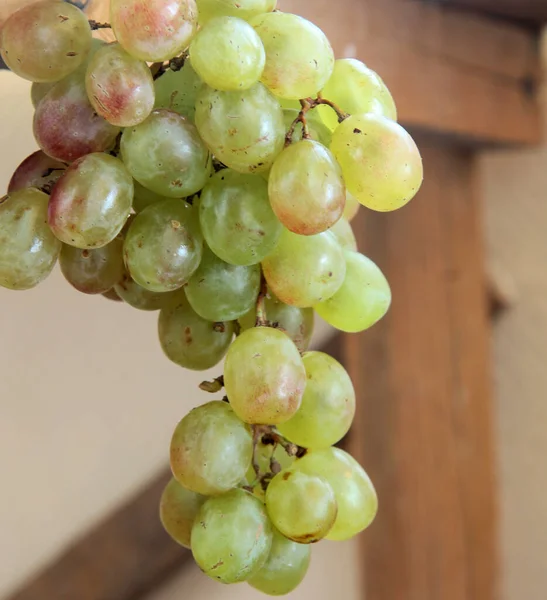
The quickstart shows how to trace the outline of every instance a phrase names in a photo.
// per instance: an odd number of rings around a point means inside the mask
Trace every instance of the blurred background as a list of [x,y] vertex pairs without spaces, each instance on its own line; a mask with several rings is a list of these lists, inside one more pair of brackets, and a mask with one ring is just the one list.
[[[322,600],[546,600],[547,580],[547,354],[547,143],[542,118],[547,108],[543,85],[544,46],[543,23],[547,21],[547,0],[280,0],[279,8],[300,13],[324,28],[339,57],[357,57],[381,74],[395,97],[401,121],[415,136],[424,158],[425,182],[421,193],[404,209],[386,216],[361,209],[355,224],[360,250],[378,262],[392,284],[394,300],[389,316],[367,333],[344,337],[319,324],[314,346],[334,352],[350,370],[358,395],[358,414],[346,445],[369,472],[378,489],[381,511],[372,527],[353,542],[318,544],[314,549],[310,574],[291,598]],[[75,292],[56,270],[46,282],[25,294],[0,289],[0,597],[4,600],[97,600],[254,599],[260,594],[244,585],[222,587],[204,577],[162,531],[157,520],[157,501],[166,476],[168,443],[175,423],[192,407],[208,399],[196,388],[201,380],[220,374],[186,372],[163,357],[156,335],[156,315]],[[0,188],[5,188],[15,167],[36,148],[28,83],[0,69]],[[98,20],[108,20],[106,1],[76,2]],[[0,0],[0,23],[19,6],[26,0]]]

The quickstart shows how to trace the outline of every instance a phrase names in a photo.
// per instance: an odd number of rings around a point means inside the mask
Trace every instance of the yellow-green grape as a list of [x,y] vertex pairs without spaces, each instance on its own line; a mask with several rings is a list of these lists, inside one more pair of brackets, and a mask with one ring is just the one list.
[[61,271],[69,283],[80,292],[88,294],[102,294],[112,289],[114,285],[120,282],[124,274],[123,251],[123,241],[119,236],[105,246],[95,249],[80,249],[65,244],[62,248],[59,259]]
[[214,17],[225,16],[230,16],[248,20],[253,17],[263,13],[272,11],[276,8],[277,0],[196,0],[199,11],[199,20],[200,24],[204,24]]
[[[272,543],[272,528],[262,502],[246,491],[239,489],[234,489],[226,494],[208,499],[201,508],[196,518],[192,531],[191,539],[192,551],[195,561],[203,572],[210,577],[226,584],[244,581],[262,567],[268,557]],[[221,454],[224,450],[219,446],[218,450]]]
[[212,19],[197,34],[192,41],[190,48],[193,68],[205,83],[215,89],[228,91],[232,90],[247,89],[257,83],[261,76],[265,63],[265,51],[260,38],[252,26],[245,21],[235,17],[224,16]]
[[153,109],[155,100],[153,79],[149,68],[147,64],[131,56],[118,44],[110,44],[97,51],[89,63],[86,75],[86,88],[89,99],[96,112],[110,123],[117,126],[126,127],[137,125],[146,119]]
[[413,198],[420,188],[423,177],[423,168],[420,153],[414,141],[404,128],[394,121],[374,114],[353,115],[340,124],[333,134],[331,149],[341,167],[348,190],[363,205],[374,210],[385,212],[395,210],[403,206]]
[[81,10],[63,1],[51,1],[45,2],[36,2],[22,8],[10,16],[0,29],[0,53],[7,66],[18,75],[28,80],[38,82],[53,82],[61,79],[76,69],[84,61],[92,42],[92,34],[87,18]]
[[[336,104],[342,111],[354,115],[372,113],[394,120],[398,118],[395,104],[390,92],[378,74],[364,65],[360,60],[348,58],[336,60],[333,72],[322,91],[323,97]],[[323,120],[331,130],[336,129],[339,123],[335,111],[326,105],[322,105],[317,108]]]
[[119,234],[127,219],[130,212],[133,198],[133,180],[120,160],[107,154],[95,153],[83,157],[73,163],[59,180],[52,191],[49,202],[48,221],[53,233],[66,244],[80,248],[99,248],[109,243]]
[[12,176],[8,186],[8,193],[22,189],[31,187],[35,187],[39,189],[47,185],[54,184],[62,175],[66,169],[67,165],[48,156],[41,151],[37,151],[32,154],[23,161],[17,168]]
[[203,242],[192,207],[181,199],[168,199],[151,205],[137,215],[131,224],[125,237],[124,248],[125,263],[133,279],[144,288],[157,292],[173,291],[183,286],[197,269],[201,261]]
[[279,432],[290,441],[298,445],[308,448],[325,448],[335,444],[348,432],[355,414],[355,393],[350,377],[342,365],[333,358],[322,352],[313,351],[305,354],[303,360],[306,370],[307,380],[306,387],[300,408],[290,420],[278,426]]
[[196,125],[201,136],[215,157],[227,166],[239,172],[245,173],[268,170],[278,154],[283,150],[285,138],[285,130],[282,110],[277,100],[262,84],[258,83],[246,90],[236,91],[220,91],[204,85],[198,94],[195,113]]
[[285,595],[297,588],[306,575],[311,560],[311,546],[307,544],[301,544],[291,541],[273,528],[273,536],[272,545],[269,556],[262,568],[247,580],[251,586],[266,594],[274,596]]
[[[270,292],[264,303],[266,317],[268,321],[272,326],[288,335],[301,353],[307,350],[310,343],[314,328],[314,313],[312,308],[301,308],[288,305],[282,302]],[[245,315],[239,318],[239,323],[244,331],[254,327],[256,323],[256,305]]]
[[212,177],[201,193],[199,212],[201,226],[204,237],[213,252],[223,260],[234,265],[250,265],[257,264],[273,250],[282,231],[282,227],[272,210],[268,196],[268,185],[259,175],[238,173],[230,169],[223,169]]
[[342,331],[354,333],[368,329],[381,319],[387,312],[391,303],[391,292],[389,284],[381,271],[375,263],[360,253],[344,250],[346,262],[346,275],[343,283],[339,290],[329,299],[315,305],[314,308],[319,315],[331,325]]
[[164,108],[175,112],[186,118],[192,123],[194,123],[195,107],[197,95],[203,83],[193,68],[188,57],[184,63],[182,69],[178,71],[168,70],[163,74],[154,82],[155,90],[155,108]]
[[[315,116],[313,112],[308,112],[306,118],[308,129],[311,139],[321,143],[327,148],[331,145],[332,133],[319,117]],[[289,131],[293,123],[298,117],[300,110],[300,106],[297,101],[298,108],[283,108],[284,119],[286,131]],[[292,141],[295,142],[302,140],[303,128],[302,123],[298,122],[295,128],[292,137]],[[281,104],[285,103],[290,101],[281,100]]]
[[204,495],[215,495],[224,493],[237,485],[245,476],[252,457],[253,447],[251,429],[238,419],[230,405],[222,401],[212,401],[193,409],[178,424],[172,437],[170,449],[170,463],[173,474],[177,481],[189,490]]
[[141,60],[151,62],[158,62],[168,60],[181,53],[189,44],[197,29],[198,12],[195,0],[111,0],[110,7],[110,21],[117,40],[129,54]]
[[283,332],[267,327],[255,327],[244,332],[234,341],[227,353],[224,370],[224,378],[225,388],[232,407],[239,418],[248,423],[273,425],[281,423],[291,418],[299,409],[306,382],[306,375],[304,366],[298,350],[292,341]]
[[350,223],[346,218],[342,217],[328,230],[336,237],[339,244],[343,249],[348,250],[357,251],[357,245],[356,238]]
[[166,356],[172,361],[182,367],[199,371],[209,369],[221,361],[231,343],[234,333],[234,326],[232,322],[214,323],[201,318],[190,306],[183,293],[176,304],[171,304],[162,308],[159,318],[158,329],[160,344]]
[[335,522],[337,513],[337,501],[332,487],[323,477],[295,469],[294,466],[282,471],[273,478],[266,491],[265,501],[268,514],[274,526],[286,537],[296,542],[304,544],[312,543],[324,538],[328,534]]
[[186,294],[192,308],[202,317],[211,321],[232,321],[247,313],[256,302],[260,287],[261,274],[259,265],[245,266],[234,266],[223,261],[214,254],[208,247],[204,246],[202,259],[198,268],[189,280],[185,288]]
[[34,287],[46,278],[54,267],[61,249],[61,244],[49,229],[47,222],[48,195],[34,188],[28,188],[12,192],[0,199],[0,286],[15,290],[26,290]]
[[340,219],[345,205],[346,192],[341,170],[330,151],[318,142],[307,139],[290,145],[284,149],[276,159],[271,169],[268,184],[269,198],[274,212],[280,221],[288,230],[301,235],[313,235],[327,230]]
[[129,171],[135,179],[145,187],[160,195],[173,198],[182,198],[198,192],[205,184],[210,175],[211,166],[207,149],[201,140],[195,127],[177,113],[163,109],[155,109],[143,123],[132,128],[125,129],[121,141],[121,156]]
[[262,261],[263,271],[269,287],[280,300],[286,304],[304,308],[312,306],[333,296],[341,286],[344,280],[346,268],[342,250],[335,237],[329,231],[311,236],[302,236],[291,232],[285,229],[282,233],[279,241],[273,252]]
[[[259,466],[261,474],[271,472],[271,466],[272,460],[280,466],[278,468],[282,470],[287,468],[293,464],[296,458],[288,454],[284,448],[280,445],[265,444],[261,439],[256,444],[255,457],[256,461]],[[251,486],[257,481],[257,476],[253,465],[250,465],[246,476],[246,485]],[[253,487],[253,494],[264,501],[265,491],[260,483]]]
[[134,180],[134,187],[133,210],[137,213],[141,212],[150,205],[162,201],[167,200],[167,197],[157,194],[141,185],[138,181]]
[[351,193],[346,190],[346,202],[344,210],[343,215],[348,221],[352,221],[356,215],[359,209],[360,204]]
[[264,45],[266,53],[266,62],[261,81],[278,97],[290,99],[301,99],[315,96],[324,86],[332,74],[334,63],[334,53],[326,36],[319,28],[309,21],[294,14],[277,12],[263,14],[251,20]]
[[297,471],[318,475],[328,481],[334,492],[338,506],[338,514],[333,527],[327,535],[328,539],[341,541],[351,538],[368,527],[374,519],[378,510],[378,498],[373,485],[368,475],[355,459],[345,452],[336,448],[309,451],[303,458],[297,460],[292,468]]
[[156,311],[168,307],[175,306],[180,303],[182,297],[185,301],[185,295],[183,290],[178,290],[171,292],[153,292],[142,287],[133,280],[128,273],[124,273],[123,277],[114,287],[115,293],[127,304],[139,310],[152,311]]
[[164,489],[160,501],[160,519],[164,528],[174,541],[186,548],[191,548],[191,533],[193,524],[198,513],[201,507],[206,500],[206,496],[201,495],[187,489],[180,484],[176,479],[172,478]]

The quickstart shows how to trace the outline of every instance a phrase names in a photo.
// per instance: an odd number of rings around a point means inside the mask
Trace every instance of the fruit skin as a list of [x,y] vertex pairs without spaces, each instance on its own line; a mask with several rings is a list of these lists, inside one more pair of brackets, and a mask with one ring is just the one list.
[[248,20],[255,16],[272,11],[276,8],[277,0],[196,0],[199,12],[199,21],[202,26],[211,19],[220,16],[228,16],[237,17],[241,19]]
[[[67,165],[48,156],[43,152],[39,150],[27,157],[17,168],[12,176],[8,186],[8,193],[14,192],[18,190],[33,187],[40,189],[45,185],[55,183],[62,175],[66,169]],[[47,176],[43,175],[48,172]]]

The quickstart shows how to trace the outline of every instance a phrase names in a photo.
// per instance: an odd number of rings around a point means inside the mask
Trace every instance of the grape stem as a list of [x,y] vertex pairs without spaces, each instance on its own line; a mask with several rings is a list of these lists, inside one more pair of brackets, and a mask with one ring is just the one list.
[[255,327],[266,327],[270,325],[267,319],[265,305],[265,301],[267,297],[267,286],[265,278],[263,272],[261,272],[261,280],[260,289],[257,300],[256,309],[256,318]]
[[153,79],[156,80],[169,70],[176,72],[182,69],[189,55],[188,51],[185,51],[182,55],[175,57],[171,59],[166,63],[160,62],[155,63],[151,66],[151,70],[153,75]]
[[223,374],[212,381],[204,381],[200,383],[199,388],[204,391],[211,393],[216,393],[220,391],[224,386],[224,379]]
[[89,20],[89,23],[91,30],[108,29],[112,26],[108,23],[101,23],[94,20]]

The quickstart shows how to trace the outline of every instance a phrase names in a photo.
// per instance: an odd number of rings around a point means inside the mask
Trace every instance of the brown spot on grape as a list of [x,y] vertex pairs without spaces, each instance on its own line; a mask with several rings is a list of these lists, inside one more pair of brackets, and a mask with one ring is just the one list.
[[185,343],[189,345],[190,344],[193,342],[192,332],[190,327],[187,326],[184,331],[185,337]]
[[356,128],[353,131],[353,133],[357,134],[361,134],[363,132],[360,129]]
[[216,563],[216,564],[211,567],[211,570],[214,570],[223,565],[225,563],[221,560]]
[[286,481],[292,476],[292,472],[288,471],[287,471],[282,475],[282,479],[285,481]]
[[90,251],[85,249],[82,252],[82,258],[86,259],[87,258],[90,256]]

